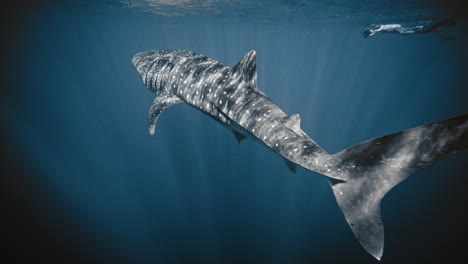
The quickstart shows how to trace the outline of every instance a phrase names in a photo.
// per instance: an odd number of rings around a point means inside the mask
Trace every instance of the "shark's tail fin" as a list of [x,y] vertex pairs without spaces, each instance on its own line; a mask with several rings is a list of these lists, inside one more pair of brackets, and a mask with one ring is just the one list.
[[414,128],[366,141],[344,150],[332,156],[333,164],[347,175],[348,180],[341,182],[331,182],[332,188],[337,201],[345,217],[353,232],[365,250],[379,260],[383,253],[384,233],[380,210],[380,201],[388,191],[416,171],[433,163],[455,152],[468,148],[468,114],[444,121]]

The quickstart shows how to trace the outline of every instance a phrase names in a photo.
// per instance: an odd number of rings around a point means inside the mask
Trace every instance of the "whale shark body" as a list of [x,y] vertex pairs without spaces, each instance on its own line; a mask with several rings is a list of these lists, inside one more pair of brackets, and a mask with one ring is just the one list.
[[158,117],[164,110],[173,105],[184,102],[205,113],[232,131],[236,139],[241,142],[245,137],[250,136],[282,156],[291,171],[295,172],[297,166],[322,174],[328,178],[335,197],[351,229],[365,250],[377,259],[381,259],[383,252],[384,232],[380,211],[380,201],[387,192],[404,179],[418,170],[456,152],[468,148],[468,114],[447,120],[406,130],[366,141],[334,154],[327,153],[300,128],[300,118],[299,114],[287,115],[257,87],[256,52],[251,49],[236,66],[229,67],[200,54],[185,50],[164,50],[143,52],[135,55],[132,62],[140,74],[145,84],[156,96],[148,114],[148,129],[150,134],[154,134]]

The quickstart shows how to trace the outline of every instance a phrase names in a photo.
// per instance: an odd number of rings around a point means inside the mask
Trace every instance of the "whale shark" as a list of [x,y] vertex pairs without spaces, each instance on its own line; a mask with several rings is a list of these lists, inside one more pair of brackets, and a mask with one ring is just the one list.
[[133,57],[132,61],[147,88],[156,94],[148,115],[148,130],[152,136],[155,132],[158,118],[164,110],[171,106],[181,103],[186,103],[211,117],[232,132],[239,143],[247,137],[252,138],[278,154],[285,160],[289,169],[294,172],[298,166],[323,175],[328,179],[338,205],[341,209],[352,231],[364,249],[379,261],[382,257],[384,245],[384,231],[380,208],[380,202],[387,192],[410,175],[427,166],[456,152],[464,150],[468,147],[468,115],[463,115],[446,120],[409,129],[365,141],[334,154],[327,153],[301,129],[299,114],[288,115],[257,87],[256,50],[251,50],[233,67],[226,66],[219,62],[206,56],[187,50],[158,50],[138,53]]

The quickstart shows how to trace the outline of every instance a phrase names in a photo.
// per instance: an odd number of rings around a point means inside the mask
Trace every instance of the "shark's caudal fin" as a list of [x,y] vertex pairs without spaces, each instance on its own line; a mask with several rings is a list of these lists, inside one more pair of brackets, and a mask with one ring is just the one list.
[[349,179],[343,182],[331,182],[332,189],[338,203],[351,229],[366,251],[379,260],[383,254],[384,238],[384,231],[380,211],[380,204],[381,200],[387,192],[410,175],[423,168],[453,153],[468,148],[468,114],[444,121],[414,128],[366,141],[346,149],[332,156],[333,164],[348,174]]

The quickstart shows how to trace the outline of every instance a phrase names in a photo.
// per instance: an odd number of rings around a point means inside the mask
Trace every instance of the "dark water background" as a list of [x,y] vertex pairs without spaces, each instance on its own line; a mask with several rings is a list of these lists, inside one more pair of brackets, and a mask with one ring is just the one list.
[[[154,97],[144,86],[130,59],[135,53],[155,49],[189,49],[211,57],[227,65],[234,65],[250,48],[257,51],[259,87],[288,114],[300,113],[304,131],[328,152],[332,153],[371,138],[468,113],[468,22],[464,2],[404,1],[60,1],[26,2],[4,6],[2,12],[3,57],[1,98],[2,202],[2,234],[4,258],[13,257],[16,263],[199,263],[371,263],[376,262],[360,246],[348,226],[324,177],[302,169],[295,175],[290,173],[280,157],[251,140],[238,144],[231,133],[206,116],[184,104],[167,109],[160,118],[155,136],[149,136],[146,126],[147,113]],[[466,179],[468,155],[464,152],[452,156],[417,173],[393,189],[383,200],[382,209],[386,235],[383,263],[415,263],[440,262],[467,255]],[[449,17],[457,19],[457,27],[440,30],[458,39],[448,42],[433,33],[405,37],[389,34],[363,39],[360,32],[371,23],[409,23]]]

